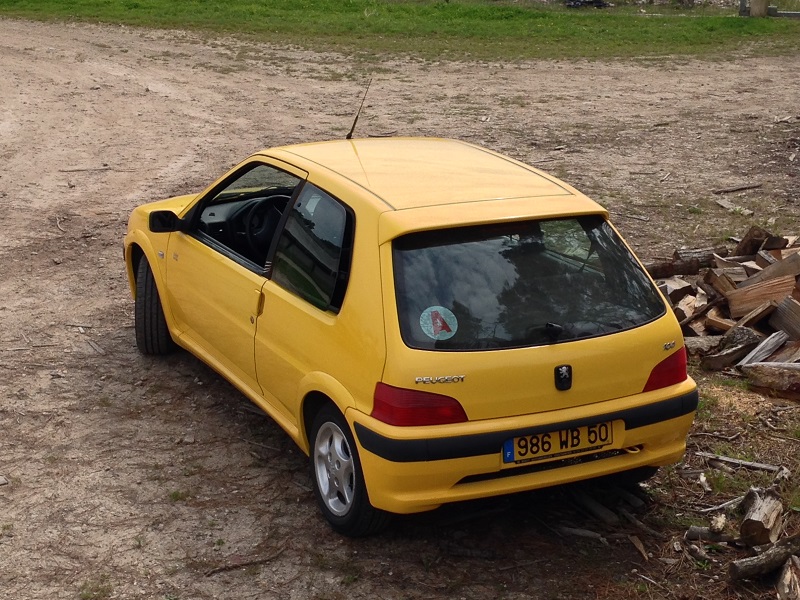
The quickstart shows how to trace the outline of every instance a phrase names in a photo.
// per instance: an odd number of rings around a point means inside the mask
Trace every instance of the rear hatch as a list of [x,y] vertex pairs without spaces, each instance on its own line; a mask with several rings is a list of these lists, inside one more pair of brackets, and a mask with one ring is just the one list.
[[680,342],[680,332],[657,289],[603,215],[595,214],[572,217],[524,221],[410,233],[391,241],[394,304],[388,297],[389,351],[384,384],[446,395],[458,399],[470,420],[498,418],[574,407],[641,393],[654,367]]

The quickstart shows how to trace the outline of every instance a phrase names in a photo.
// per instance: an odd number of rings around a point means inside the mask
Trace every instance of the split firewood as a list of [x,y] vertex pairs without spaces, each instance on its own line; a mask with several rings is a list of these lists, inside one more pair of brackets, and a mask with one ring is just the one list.
[[780,497],[774,489],[758,490],[752,487],[745,497],[743,504],[748,507],[745,516],[740,525],[740,533],[742,541],[751,546],[766,544],[777,540],[781,529],[781,517],[783,513],[783,505]]
[[784,565],[777,582],[776,589],[780,600],[800,600],[800,559],[796,556],[791,556]]
[[788,297],[781,301],[777,306],[769,321],[770,326],[777,330],[781,330],[785,332],[791,340],[800,340],[800,303],[794,297]]
[[773,300],[769,300],[755,308],[738,320],[737,325],[741,327],[751,327],[759,324],[766,319],[771,316],[774,311],[777,307],[778,303]]
[[649,557],[646,551],[642,542],[637,536],[633,535],[628,535],[628,538],[634,546],[636,548],[646,561],[648,561]]
[[727,293],[737,288],[736,285],[722,269],[710,269],[703,275],[703,282],[713,288],[718,293],[723,296]]
[[785,248],[789,245],[789,241],[786,237],[780,236],[770,235],[761,245],[759,251],[781,250]]
[[761,245],[772,235],[758,225],[752,225],[745,235],[737,245],[734,250],[733,255],[755,254],[759,250]]
[[736,560],[729,564],[729,575],[732,580],[748,579],[774,571],[782,566],[792,555],[800,553],[800,533],[781,540],[772,545],[762,553],[757,556]]
[[763,269],[756,261],[752,260],[748,261],[742,263],[742,266],[745,270],[745,272],[749,278],[762,271]]
[[701,367],[706,370],[721,370],[738,362],[753,350],[761,341],[762,337],[750,328],[737,326],[726,332],[719,346],[718,352],[703,357],[701,361]]
[[787,343],[779,350],[772,355],[764,362],[779,363],[794,363],[800,361],[800,341],[792,342]]
[[706,314],[704,322],[707,328],[709,329],[726,332],[736,326],[737,322],[725,317],[720,308],[716,307],[712,307]]
[[800,396],[800,363],[776,363],[760,362],[743,366],[742,369],[748,379],[749,384],[756,388],[764,388],[784,397],[793,399]]
[[739,367],[750,364],[764,361],[777,350],[790,338],[784,331],[777,331],[764,340],[736,365]]
[[[732,319],[742,317],[770,300],[778,302],[791,295],[796,285],[795,275],[786,275],[749,284],[745,287],[740,287],[726,294]],[[746,281],[754,279],[768,270],[767,269]]]
[[690,283],[677,277],[669,277],[658,281],[658,286],[664,295],[669,298],[673,305],[678,303],[687,296],[694,295],[694,288]]
[[756,255],[755,259],[755,263],[763,269],[776,262],[780,259],[774,255],[770,252],[765,250],[760,250]]
[[676,317],[680,321],[689,321],[694,316],[696,299],[693,295],[691,296],[686,296],[679,301],[674,307],[673,310]]
[[723,336],[715,335],[707,335],[702,337],[691,337],[684,340],[687,352],[692,356],[702,356],[714,352],[718,347]]
[[742,288],[749,287],[767,281],[780,278],[791,275],[793,278],[800,274],[800,254],[796,253],[763,269],[762,271],[740,283],[737,287]]

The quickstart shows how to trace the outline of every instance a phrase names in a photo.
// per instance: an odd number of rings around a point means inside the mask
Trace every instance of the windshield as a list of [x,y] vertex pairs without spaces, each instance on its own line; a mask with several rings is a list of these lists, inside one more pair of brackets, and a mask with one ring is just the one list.
[[599,215],[461,228],[409,234],[393,241],[394,274],[401,332],[405,343],[412,348],[446,350],[473,350],[543,345],[602,335],[636,327],[662,316],[666,309],[659,293],[609,224]]

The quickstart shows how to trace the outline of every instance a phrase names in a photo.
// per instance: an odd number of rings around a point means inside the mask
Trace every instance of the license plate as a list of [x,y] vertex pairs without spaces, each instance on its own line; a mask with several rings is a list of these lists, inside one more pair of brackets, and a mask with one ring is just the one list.
[[602,423],[560,430],[558,431],[517,437],[507,440],[503,447],[503,463],[521,463],[574,455],[598,450],[613,443],[613,427],[611,421]]

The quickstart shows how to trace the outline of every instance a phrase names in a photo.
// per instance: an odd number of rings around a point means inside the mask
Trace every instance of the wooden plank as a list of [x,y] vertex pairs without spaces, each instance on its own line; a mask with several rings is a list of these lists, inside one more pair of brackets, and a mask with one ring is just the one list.
[[[772,300],[779,302],[792,293],[796,284],[794,275],[786,275],[755,283],[748,286],[731,291],[726,294],[729,305],[730,313],[733,318],[742,317],[766,302]],[[771,266],[754,277],[758,277],[768,271]]]
[[778,278],[789,275],[795,277],[800,274],[800,254],[796,253],[763,269],[762,271],[743,281],[736,286],[739,288],[744,288],[752,286],[762,282]]
[[770,325],[777,330],[781,330],[785,332],[791,340],[800,340],[800,303],[792,297],[788,297],[779,303],[769,321]]

